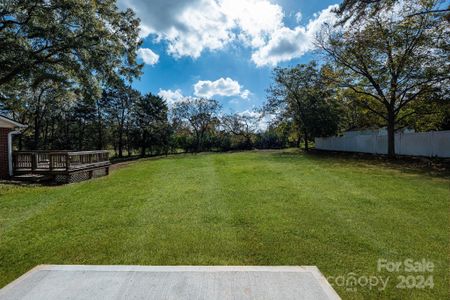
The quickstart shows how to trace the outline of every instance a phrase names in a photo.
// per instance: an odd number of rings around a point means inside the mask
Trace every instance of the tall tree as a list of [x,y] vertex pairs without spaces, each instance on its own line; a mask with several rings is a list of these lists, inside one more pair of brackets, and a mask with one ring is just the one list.
[[305,150],[309,150],[309,141],[318,136],[331,135],[338,131],[339,117],[337,107],[331,96],[331,91],[324,80],[321,72],[314,61],[306,65],[304,64],[291,68],[276,68],[274,71],[274,83],[268,90],[268,100],[265,106],[265,110],[271,113],[278,114],[283,114],[285,118],[292,119],[299,131],[299,136],[303,136],[305,144]]
[[447,94],[441,90],[449,90],[449,65],[447,60],[448,42],[450,38],[446,21],[432,14],[420,14],[413,17],[404,17],[429,8],[431,6],[423,6],[421,1],[409,1],[403,5],[402,15],[387,12],[381,13],[363,21],[360,25],[340,30],[333,28],[324,31],[318,42],[321,47],[338,67],[339,76],[334,77],[341,86],[350,88],[356,93],[370,97],[370,101],[361,102],[365,107],[385,120],[388,131],[388,156],[395,157],[395,132],[400,121],[409,115],[405,111],[409,105],[421,97],[435,93]]
[[136,124],[136,129],[139,133],[139,142],[141,149],[141,156],[145,156],[147,148],[154,146],[164,147],[168,142],[167,133],[168,135],[168,108],[166,102],[160,97],[149,93],[142,97],[139,97],[137,101],[134,105],[134,117]]
[[252,137],[256,131],[257,127],[257,121],[255,117],[248,115],[236,114],[227,115],[223,116],[221,120],[225,130],[231,133],[236,136],[244,137],[244,145],[243,145],[245,149],[250,149],[252,146],[252,140],[251,142]]
[[181,102],[176,103],[173,110],[174,117],[179,119],[188,123],[193,131],[195,139],[195,147],[197,152],[204,150],[205,140],[207,134],[217,122],[218,114],[221,108],[220,104],[216,100],[200,98],[192,99],[188,98]]
[[61,82],[57,84],[51,80],[43,81],[38,86],[21,86],[20,91],[10,91],[9,96],[1,100],[2,109],[14,119],[30,126],[23,132],[31,137],[25,145],[32,149],[38,149],[42,147],[47,148],[52,145],[46,144],[51,137],[46,130],[50,122],[52,122],[57,114],[58,114],[63,102],[70,106],[76,101],[77,97],[76,93],[71,84],[67,82]]
[[31,84],[35,85],[43,80],[52,79],[56,81],[68,76],[82,87],[88,88],[99,87],[99,82],[116,78],[120,76],[129,78],[139,75],[141,66],[136,63],[136,52],[141,42],[138,37],[139,29],[139,21],[132,10],[120,11],[113,0],[102,1],[66,0],[49,0],[45,1],[25,0],[1,0],[0,10],[0,91],[5,90],[4,85],[19,80],[32,80]]
[[129,136],[130,125],[132,121],[132,107],[141,96],[139,92],[124,84],[124,82],[119,82],[114,86],[104,90],[102,100],[106,109],[109,121],[114,130],[114,145],[119,157],[123,157],[123,154],[126,144],[129,144],[128,138]]

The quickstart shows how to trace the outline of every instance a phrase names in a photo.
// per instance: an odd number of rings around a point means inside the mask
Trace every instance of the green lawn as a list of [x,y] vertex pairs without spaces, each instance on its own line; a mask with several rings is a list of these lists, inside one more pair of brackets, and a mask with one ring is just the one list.
[[[317,265],[325,276],[340,276],[352,272],[360,276],[390,276],[386,291],[359,286],[355,292],[339,286],[334,287],[343,298],[388,298],[447,299],[449,276],[449,216],[450,178],[386,165],[382,166],[370,161],[278,151],[222,154],[181,155],[167,158],[140,161],[114,171],[107,177],[71,185],[51,187],[0,185],[0,286],[4,285],[38,264],[131,264],[154,265]],[[433,276],[434,288],[418,289],[396,289],[399,275],[411,275],[404,272],[397,273],[377,272],[377,260],[402,261],[408,258],[416,260],[427,259],[434,263],[434,272],[425,274]]]

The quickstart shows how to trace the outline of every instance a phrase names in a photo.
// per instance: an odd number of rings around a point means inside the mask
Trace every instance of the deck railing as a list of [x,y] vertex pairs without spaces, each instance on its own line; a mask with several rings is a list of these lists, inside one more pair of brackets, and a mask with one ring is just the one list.
[[15,173],[20,172],[41,172],[39,173],[48,172],[62,172],[67,171],[67,172],[80,169],[84,169],[101,165],[109,164],[109,152],[105,150],[97,150],[95,151],[80,151],[76,152],[70,151],[18,151],[14,152],[13,168]]

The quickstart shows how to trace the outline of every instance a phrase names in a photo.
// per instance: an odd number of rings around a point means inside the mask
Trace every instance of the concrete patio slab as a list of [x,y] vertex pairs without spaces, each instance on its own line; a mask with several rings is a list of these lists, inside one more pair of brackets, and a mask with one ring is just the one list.
[[313,266],[302,267],[290,266],[286,267],[252,266],[100,266],[78,265],[41,265],[36,267],[0,290],[0,299],[160,299],[315,299],[341,299],[317,268]]

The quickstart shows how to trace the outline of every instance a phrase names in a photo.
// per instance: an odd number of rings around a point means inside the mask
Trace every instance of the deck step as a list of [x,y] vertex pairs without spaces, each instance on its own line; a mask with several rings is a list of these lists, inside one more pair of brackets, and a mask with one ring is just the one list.
[[53,179],[52,177],[47,175],[33,174],[24,174],[22,175],[17,175],[12,178],[13,180],[17,181],[36,182],[36,183],[41,182],[51,181]]

